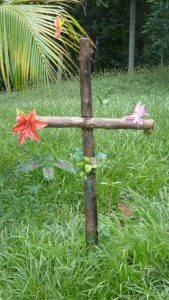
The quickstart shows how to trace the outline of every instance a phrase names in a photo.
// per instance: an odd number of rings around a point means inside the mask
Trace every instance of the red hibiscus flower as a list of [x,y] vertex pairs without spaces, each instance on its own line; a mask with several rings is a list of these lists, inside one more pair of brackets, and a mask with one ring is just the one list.
[[32,111],[27,115],[19,113],[16,119],[18,123],[18,125],[13,128],[12,131],[15,133],[19,133],[20,135],[20,139],[19,143],[22,144],[23,144],[24,140],[28,137],[31,139],[33,139],[39,142],[40,140],[40,139],[37,133],[37,130],[42,128],[48,126],[48,123],[41,121],[35,119],[36,115],[36,113],[35,109]]
[[58,15],[55,19],[54,23],[55,27],[55,31],[56,29],[55,33],[55,37],[58,38],[60,37],[61,33],[62,23],[60,15],[59,17]]

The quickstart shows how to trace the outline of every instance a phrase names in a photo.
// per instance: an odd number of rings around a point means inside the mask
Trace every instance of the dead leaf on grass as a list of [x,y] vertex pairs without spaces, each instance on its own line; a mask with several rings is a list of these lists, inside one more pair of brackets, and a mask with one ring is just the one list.
[[132,207],[127,204],[123,203],[118,203],[118,204],[117,206],[120,211],[122,215],[122,216],[127,217],[132,217],[136,214],[135,213]]

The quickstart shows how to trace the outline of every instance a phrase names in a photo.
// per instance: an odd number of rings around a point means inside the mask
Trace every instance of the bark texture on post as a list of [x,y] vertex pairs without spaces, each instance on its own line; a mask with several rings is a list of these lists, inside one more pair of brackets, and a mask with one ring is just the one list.
[[128,71],[130,72],[134,71],[134,67],[135,53],[135,33],[136,15],[136,0],[130,0],[130,22],[129,39],[129,60]]
[[[92,116],[91,79],[91,53],[90,40],[87,38],[81,38],[80,43],[80,81],[81,103],[81,116],[86,119],[93,117]],[[95,246],[98,242],[97,219],[97,208],[96,185],[96,174],[94,173],[89,175],[88,175],[86,180],[84,184],[85,200],[85,213],[86,235],[86,242],[87,246]],[[94,157],[94,146],[93,129],[82,129],[83,155],[89,157]]]

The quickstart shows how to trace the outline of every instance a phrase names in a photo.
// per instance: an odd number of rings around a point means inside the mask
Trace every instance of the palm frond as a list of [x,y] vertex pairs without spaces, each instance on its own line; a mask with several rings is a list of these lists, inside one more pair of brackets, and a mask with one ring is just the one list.
[[[11,0],[8,4],[0,5],[0,70],[6,87],[9,91],[11,84],[17,89],[24,88],[27,84],[27,82],[36,83],[41,80],[47,82],[50,80],[55,80],[57,76],[57,72],[58,68],[62,68],[62,70],[68,73],[72,73],[75,68],[69,53],[69,49],[72,49],[77,52],[79,48],[79,39],[81,35],[87,35],[79,24],[66,10],[64,5],[36,5],[18,4],[18,0]],[[54,37],[54,20],[57,15],[62,17],[62,25],[63,23],[61,39],[57,40]],[[63,62],[60,58],[61,53],[64,58]],[[71,2],[77,2],[76,0],[72,0]],[[64,0],[58,2],[65,2]]]

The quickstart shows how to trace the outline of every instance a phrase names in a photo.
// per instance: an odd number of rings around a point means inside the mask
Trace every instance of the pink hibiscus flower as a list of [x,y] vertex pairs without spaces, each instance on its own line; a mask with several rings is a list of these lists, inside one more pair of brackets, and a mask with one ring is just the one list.
[[147,111],[144,104],[143,106],[140,101],[139,103],[135,105],[134,113],[130,115],[129,115],[122,117],[126,120],[132,120],[134,124],[136,124],[143,125],[143,121],[144,122],[142,118],[147,115],[148,115]]

